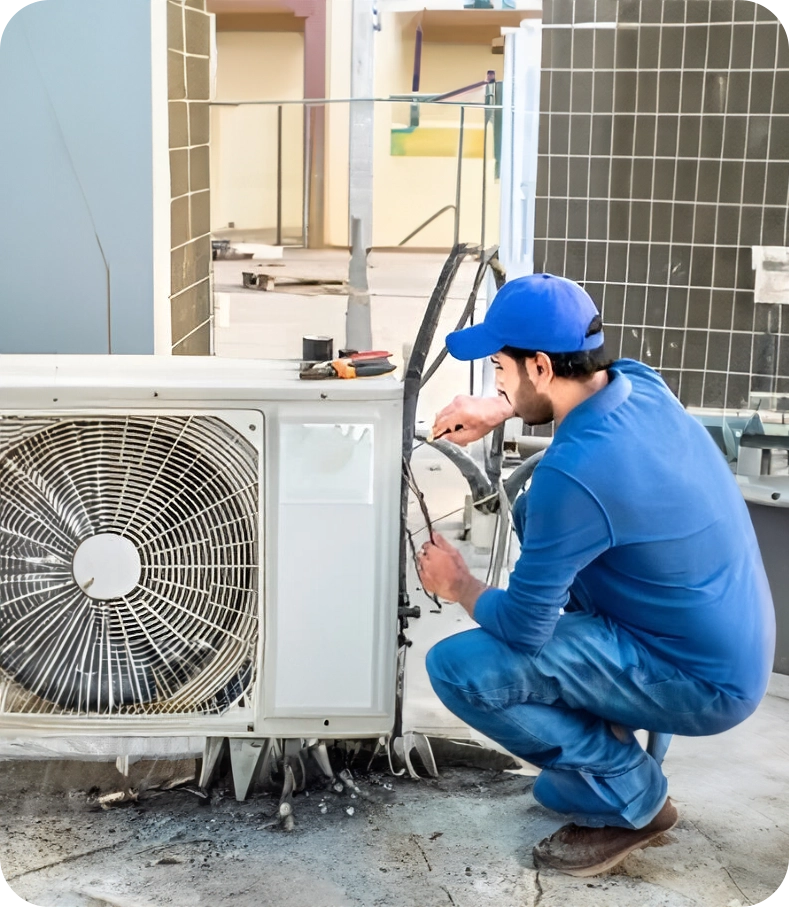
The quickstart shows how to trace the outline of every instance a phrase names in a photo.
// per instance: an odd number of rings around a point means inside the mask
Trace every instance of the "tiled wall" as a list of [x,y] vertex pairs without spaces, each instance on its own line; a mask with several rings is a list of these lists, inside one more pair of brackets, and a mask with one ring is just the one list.
[[751,245],[787,245],[787,204],[789,200],[789,47],[785,30],[770,12],[748,0],[545,0],[535,255],[535,269],[562,274],[582,282],[602,308],[609,352],[640,359],[658,368],[685,405],[747,407],[751,392],[789,393],[789,308],[754,302]]
[[209,50],[210,42],[209,17],[205,10],[205,0],[168,0],[168,48],[169,130],[171,184],[171,305],[173,354],[208,355],[211,351],[211,294],[210,279],[211,257],[209,194]]

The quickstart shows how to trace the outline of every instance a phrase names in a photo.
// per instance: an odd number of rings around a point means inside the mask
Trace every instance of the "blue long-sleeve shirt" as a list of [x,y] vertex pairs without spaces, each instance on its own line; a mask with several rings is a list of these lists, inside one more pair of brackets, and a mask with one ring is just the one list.
[[771,671],[775,639],[774,613],[769,588],[748,511],[731,471],[706,430],[688,414],[653,369],[631,360],[619,360],[610,368],[608,385],[572,410],[558,427],[553,441],[535,471],[529,492],[517,501],[513,518],[522,549],[506,590],[485,590],[476,603],[474,617],[481,627],[514,647],[535,653],[551,636],[562,609],[572,597],[574,605],[614,619],[656,655],[735,696],[758,700],[763,694]]

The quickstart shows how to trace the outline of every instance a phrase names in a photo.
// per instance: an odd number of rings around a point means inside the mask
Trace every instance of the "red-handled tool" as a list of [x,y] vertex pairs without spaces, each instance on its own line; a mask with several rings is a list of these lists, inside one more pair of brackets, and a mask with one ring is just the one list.
[[388,359],[392,354],[387,351],[364,351],[362,352],[355,352],[349,355],[349,358],[354,362],[381,359]]
[[299,374],[300,379],[314,380],[334,378],[350,379],[360,377],[374,377],[387,374],[395,370],[396,366],[388,359],[389,353],[382,351],[366,351],[346,357],[325,362],[311,363],[305,363]]

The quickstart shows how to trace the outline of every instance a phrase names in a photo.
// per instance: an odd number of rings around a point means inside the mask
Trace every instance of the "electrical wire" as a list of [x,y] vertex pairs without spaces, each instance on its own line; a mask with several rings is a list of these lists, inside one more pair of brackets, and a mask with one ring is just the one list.
[[[464,505],[455,509],[444,514],[440,517],[435,519],[432,523],[436,524],[453,515],[464,510]],[[410,534],[414,536],[426,530],[429,526],[425,525],[414,531]]]
[[403,461],[403,469],[410,489],[415,496],[419,505],[432,540],[433,531],[431,518],[423,494],[416,481],[410,464],[404,456]]
[[[409,488],[416,498],[425,521],[425,527],[429,532],[431,540],[433,536],[433,524],[422,492],[417,483],[412,471],[410,464],[407,459],[403,456],[403,469]],[[418,565],[416,548],[413,541],[413,535],[405,526],[405,531],[408,542],[410,546],[414,565],[418,577],[420,576]],[[436,594],[423,589],[425,593],[436,605],[440,613],[441,608],[441,604]]]
[[[413,541],[413,534],[406,528],[406,536],[411,550],[412,558],[417,575],[421,579],[417,559],[417,553],[415,545]],[[431,613],[441,613],[441,603],[435,593],[430,593],[422,587],[422,591],[437,605],[438,610],[431,609]]]

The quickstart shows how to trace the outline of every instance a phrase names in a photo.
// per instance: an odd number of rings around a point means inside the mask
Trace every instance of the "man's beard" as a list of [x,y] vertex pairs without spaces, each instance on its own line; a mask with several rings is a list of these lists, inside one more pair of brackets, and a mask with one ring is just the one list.
[[[554,420],[553,408],[549,398],[544,395],[537,394],[532,383],[527,378],[522,380],[521,391],[525,380],[531,390],[528,401],[518,399],[514,404],[507,398],[513,407],[516,415],[522,419],[526,425],[532,426],[548,424]],[[524,396],[522,392],[517,395],[520,399]]]
[[553,411],[551,409],[537,415],[532,415],[528,418],[521,417],[526,425],[535,426],[547,424],[551,423],[554,419]]

